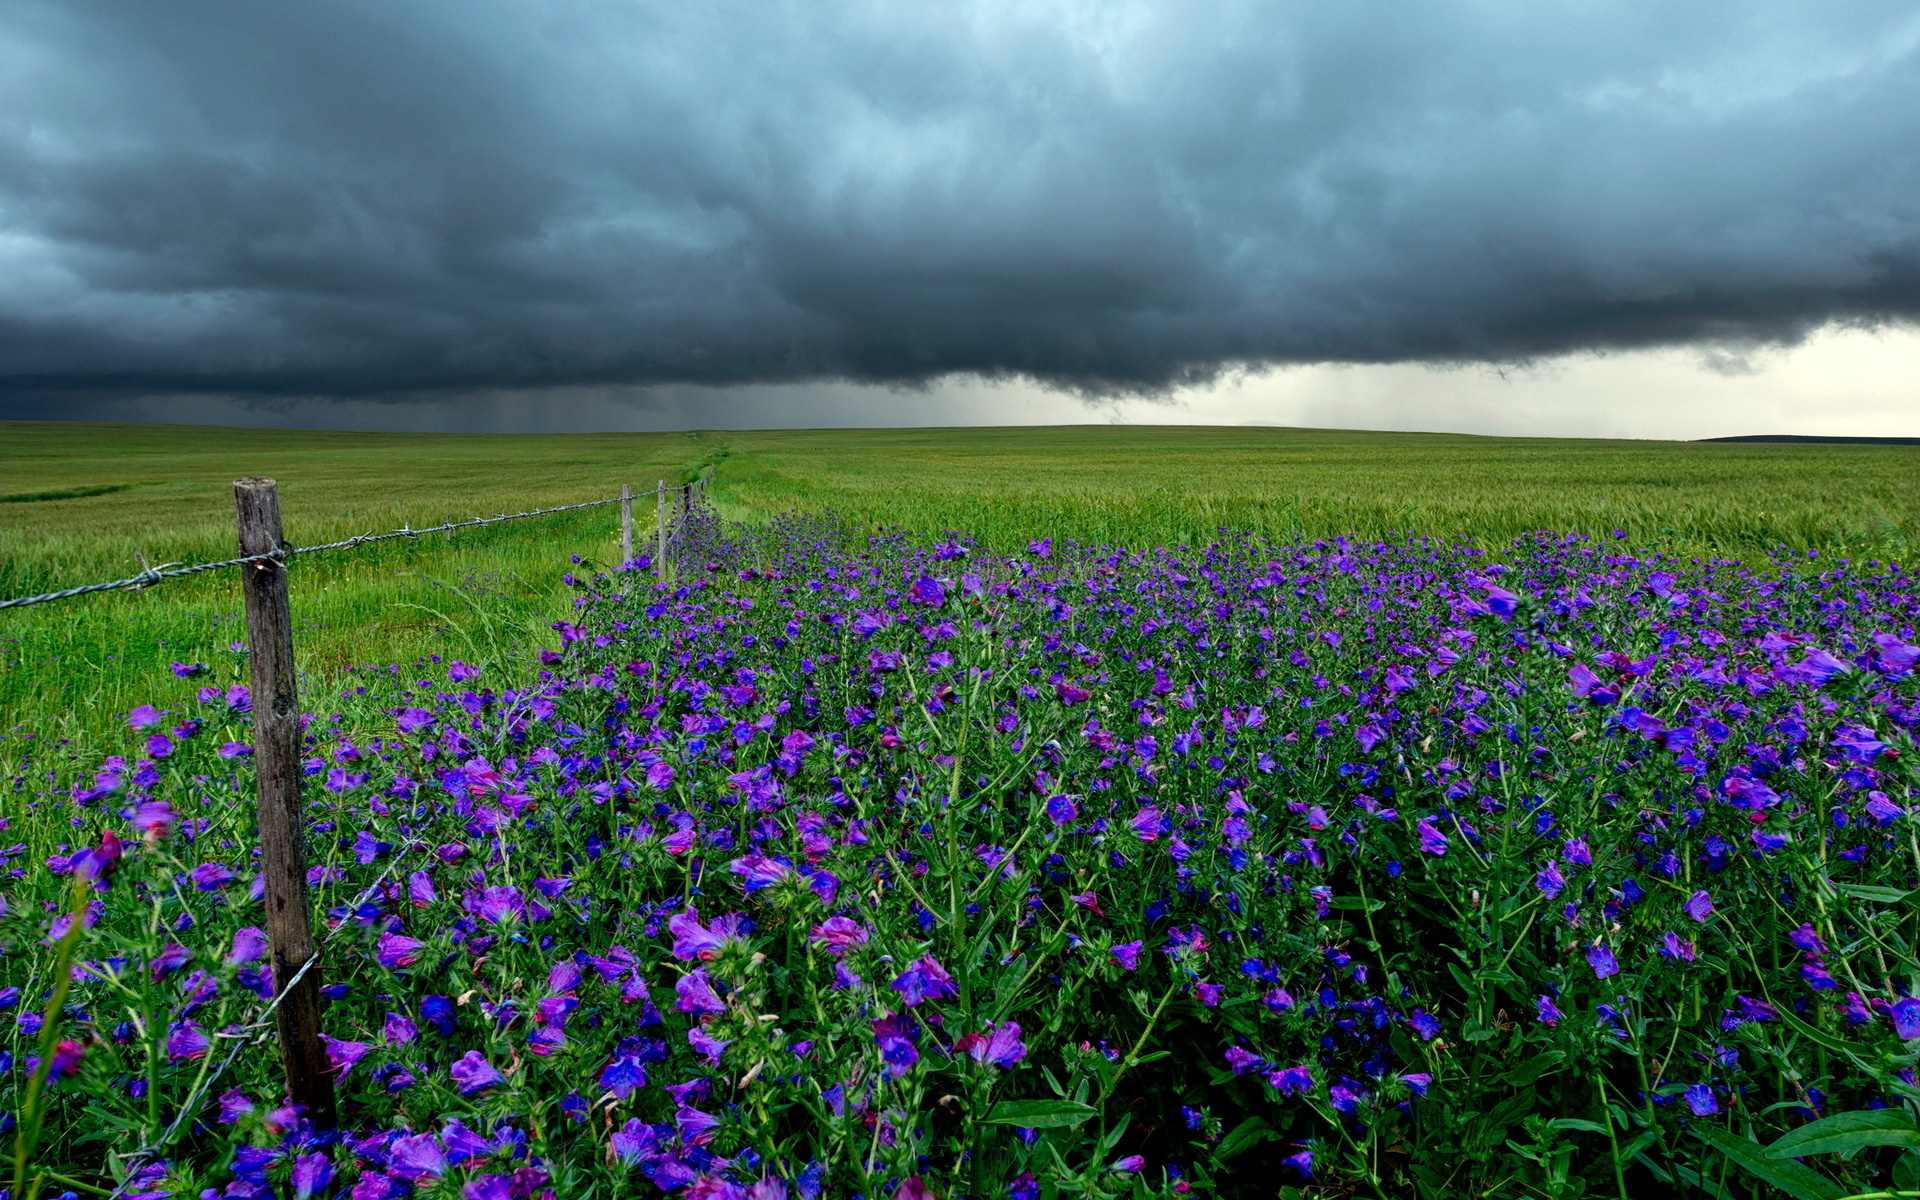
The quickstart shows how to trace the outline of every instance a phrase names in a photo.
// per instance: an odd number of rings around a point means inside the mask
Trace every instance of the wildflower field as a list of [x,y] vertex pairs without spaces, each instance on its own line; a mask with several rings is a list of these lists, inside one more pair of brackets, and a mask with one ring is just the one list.
[[355,670],[309,692],[310,886],[323,923],[327,1048],[343,1103],[331,1130],[282,1104],[277,1059],[256,1028],[273,988],[260,929],[241,656],[179,662],[98,753],[30,746],[15,761],[0,898],[0,1092],[20,1195],[554,1198],[668,1195],[695,1200],[1115,1196],[1876,1196],[1919,1189],[1920,847],[1912,813],[1916,581],[1904,567],[1791,552],[1749,562],[1652,554],[1626,538],[1534,535],[1497,548],[1432,537],[1282,538],[1230,534],[1194,547],[1122,549],[1059,537],[997,548],[800,515],[739,527],[703,513],[674,545],[674,576],[577,566],[571,609],[522,664],[442,656]]

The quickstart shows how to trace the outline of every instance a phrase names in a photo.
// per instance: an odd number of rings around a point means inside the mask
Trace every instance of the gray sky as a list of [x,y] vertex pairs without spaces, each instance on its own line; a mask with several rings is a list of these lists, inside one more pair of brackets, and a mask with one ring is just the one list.
[[1668,437],[1754,432],[1920,434],[1920,13],[1909,3],[1517,3],[1006,2],[754,4],[472,0],[308,5],[15,0],[0,10],[0,415],[441,429],[646,428],[1120,420],[1238,422]]

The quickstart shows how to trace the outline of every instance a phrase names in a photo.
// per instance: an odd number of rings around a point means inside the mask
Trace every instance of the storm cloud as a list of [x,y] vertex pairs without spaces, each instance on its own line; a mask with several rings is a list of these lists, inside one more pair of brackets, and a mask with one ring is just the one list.
[[1220,2],[670,3],[571,0],[297,4],[14,1],[0,11],[0,406],[13,415],[130,394],[386,397],[477,389],[1020,377],[1093,395],[1150,392],[1238,368],[1301,363],[1496,362],[1658,345],[1792,343],[1824,325],[1906,323],[1920,316],[1920,24],[1911,3]]

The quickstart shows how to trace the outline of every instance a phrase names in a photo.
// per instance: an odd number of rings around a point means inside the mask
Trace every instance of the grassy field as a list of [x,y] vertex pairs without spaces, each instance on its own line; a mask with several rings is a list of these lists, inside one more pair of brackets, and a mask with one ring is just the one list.
[[[287,538],[296,545],[605,497],[625,483],[648,489],[660,478],[676,484],[705,453],[698,435],[455,437],[121,425],[7,423],[0,432],[0,593],[11,596],[135,574],[141,563],[194,562],[235,554],[231,481],[245,474],[266,474],[279,480]],[[522,645],[562,601],[561,575],[573,554],[608,563],[617,557],[617,507],[607,507],[301,559],[294,568],[294,607],[303,669],[323,673],[355,663],[410,660],[429,653],[487,659],[498,646]],[[110,593],[0,615],[0,730],[28,722],[39,736],[64,736],[111,722],[164,679],[171,690],[190,691],[195,684],[166,674],[170,661],[222,663],[238,636],[238,597],[230,571],[176,580],[146,591]]]
[[729,516],[746,519],[794,508],[831,507],[850,517],[926,531],[955,527],[1002,546],[1062,534],[1139,544],[1205,541],[1222,526],[1278,535],[1373,537],[1393,530],[1467,538],[1493,547],[1540,528],[1602,535],[1621,528],[1635,545],[1741,557],[1757,557],[1777,545],[1898,558],[1920,537],[1920,450],[1903,447],[1530,439],[1237,427],[1193,428],[1087,426],[1015,429],[766,432],[713,435],[725,456],[714,493]]
[[[1205,541],[1223,525],[1282,536],[1377,535],[1396,530],[1473,539],[1491,547],[1528,530],[1624,531],[1635,546],[1756,558],[1777,544],[1866,557],[1904,558],[1920,535],[1920,451],[1902,447],[1577,441],[1261,428],[1106,427],[516,436],[405,435],[59,423],[0,425],[0,594],[16,595],[133,573],[147,562],[189,562],[232,554],[231,479],[249,473],[279,478],[289,538],[297,544],[588,499],[714,467],[712,496],[728,518],[753,521],[784,511],[832,509],[859,522],[930,532],[959,528],[1001,547],[1059,535],[1139,544]],[[323,673],[357,662],[407,661],[431,653],[484,659],[520,644],[554,617],[568,555],[613,559],[615,513],[605,508],[303,560],[293,589],[304,669]],[[69,736],[154,698],[154,680],[173,661],[217,663],[236,637],[237,605],[231,577],[214,573],[138,593],[117,593],[0,615],[0,729],[30,723],[39,736]]]

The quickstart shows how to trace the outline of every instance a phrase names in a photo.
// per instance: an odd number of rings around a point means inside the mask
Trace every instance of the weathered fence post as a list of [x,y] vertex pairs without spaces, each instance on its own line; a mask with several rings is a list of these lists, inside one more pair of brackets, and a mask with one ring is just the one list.
[[[241,568],[249,657],[261,861],[274,984],[281,993],[275,1018],[289,1097],[321,1131],[335,1127],[335,1090],[319,1035],[320,964],[316,963],[291,988],[287,985],[318,952],[312,930],[304,848],[300,712],[297,698],[288,582],[285,560],[249,563]],[[271,554],[283,546],[276,482],[271,478],[252,477],[235,480],[234,489],[241,555]]]
[[656,531],[657,549],[655,563],[655,572],[658,579],[665,581],[667,568],[666,492],[666,486],[663,479],[658,481],[656,489]]
[[632,488],[630,484],[622,484],[621,499],[620,564],[623,568],[634,559],[634,531],[632,509]]

